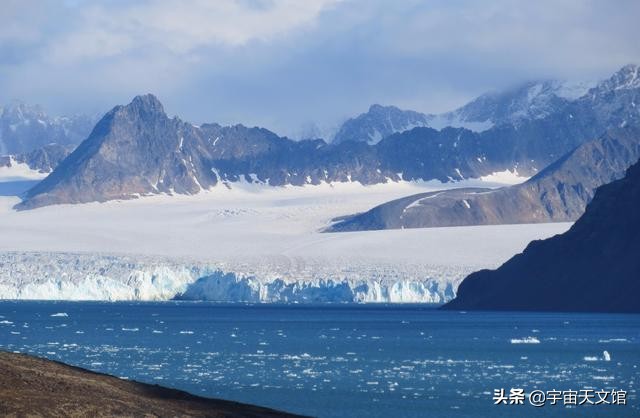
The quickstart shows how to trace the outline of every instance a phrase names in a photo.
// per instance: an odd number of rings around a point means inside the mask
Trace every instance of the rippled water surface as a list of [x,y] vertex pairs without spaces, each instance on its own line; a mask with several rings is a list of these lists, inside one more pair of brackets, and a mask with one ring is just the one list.
[[[616,315],[443,312],[425,306],[371,305],[230,305],[182,302],[142,303],[28,302],[0,302],[0,349],[26,352],[126,378],[180,388],[201,395],[253,403],[318,417],[392,417],[595,416],[640,417],[640,408],[636,390],[640,377],[640,315]],[[534,390],[626,390],[628,405],[560,406],[494,405],[493,392],[498,388]]]

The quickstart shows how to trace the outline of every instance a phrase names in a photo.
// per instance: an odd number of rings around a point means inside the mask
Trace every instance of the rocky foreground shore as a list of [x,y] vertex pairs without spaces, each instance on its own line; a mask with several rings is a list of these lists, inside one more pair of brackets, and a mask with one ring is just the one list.
[[111,417],[116,416],[139,417],[239,417],[245,418],[272,417],[297,417],[295,415],[260,407],[227,401],[200,397],[178,390],[126,380],[53,361],[16,353],[0,352],[0,415],[11,417]]

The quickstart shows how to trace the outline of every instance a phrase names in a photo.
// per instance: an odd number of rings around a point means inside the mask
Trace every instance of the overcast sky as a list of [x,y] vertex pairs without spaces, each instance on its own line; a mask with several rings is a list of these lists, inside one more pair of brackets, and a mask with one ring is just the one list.
[[480,93],[529,79],[554,78],[583,80],[605,77],[627,63],[640,63],[637,20],[640,15],[640,1],[508,0],[463,1],[371,0],[199,0],[177,1],[2,0],[0,15],[0,103],[16,100],[41,104],[52,114],[102,112],[139,94],[150,92],[158,96],[169,113],[195,123],[211,121],[263,126],[291,136],[315,124],[326,129],[346,117],[365,111],[371,103],[391,104],[425,112],[438,112],[452,109]]

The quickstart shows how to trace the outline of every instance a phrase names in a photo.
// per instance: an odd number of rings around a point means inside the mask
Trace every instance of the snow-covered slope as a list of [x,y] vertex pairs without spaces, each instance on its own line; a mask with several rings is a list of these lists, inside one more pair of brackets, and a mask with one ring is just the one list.
[[0,164],[0,183],[4,183],[17,181],[40,180],[46,177],[47,173],[42,173],[29,167],[26,163],[17,161],[14,156],[5,156],[6,164]]
[[[13,156],[0,157],[0,208],[9,201],[16,198],[12,196],[20,196],[36,184],[47,175],[31,168],[25,163],[16,161]],[[0,230],[0,236],[4,232]]]
[[[0,298],[96,299],[117,300],[128,299],[155,300],[177,297],[233,301],[347,301],[376,302],[439,302],[451,299],[460,280],[476,269],[495,267],[524,248],[529,241],[565,231],[569,224],[503,226],[322,234],[318,232],[334,217],[363,210],[393,198],[444,187],[439,182],[421,183],[402,182],[368,186],[352,183],[298,187],[282,187],[237,183],[230,189],[222,185],[194,196],[153,196],[130,201],[51,206],[18,213],[11,208],[19,199],[11,196],[0,197]],[[494,185],[486,182],[467,181],[446,186]]]
[[463,127],[480,133],[496,125],[505,124],[517,125],[524,120],[541,119],[562,109],[568,103],[586,94],[588,90],[596,84],[595,82],[574,82],[551,80],[527,82],[503,91],[486,93],[473,100],[467,104],[453,111],[438,115],[432,115],[428,122],[430,126],[440,129],[446,126]]

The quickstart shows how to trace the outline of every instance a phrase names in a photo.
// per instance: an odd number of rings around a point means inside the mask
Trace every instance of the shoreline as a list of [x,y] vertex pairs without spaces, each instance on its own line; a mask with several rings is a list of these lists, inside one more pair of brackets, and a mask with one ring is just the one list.
[[156,416],[272,418],[301,417],[301,416],[263,407],[224,400],[198,396],[181,390],[124,379],[56,361],[21,353],[0,351],[0,378],[3,382],[0,392],[0,411],[3,415],[18,416],[90,416],[98,417],[117,416]]

